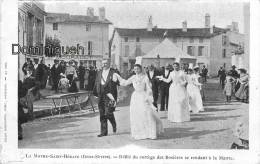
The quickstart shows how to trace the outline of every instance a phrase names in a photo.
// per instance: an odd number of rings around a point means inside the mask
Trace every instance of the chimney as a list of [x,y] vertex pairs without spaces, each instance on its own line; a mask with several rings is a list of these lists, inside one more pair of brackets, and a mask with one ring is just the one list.
[[99,19],[103,21],[104,19],[105,21],[105,9],[106,8],[103,7],[99,8]]
[[182,30],[183,32],[187,32],[187,22],[186,19],[183,23],[182,21]]
[[210,28],[210,15],[207,13],[206,12],[205,19],[205,28]]
[[148,19],[147,27],[147,31],[152,31],[153,26],[152,21],[152,16],[149,16]]
[[94,8],[90,7],[88,7],[87,10],[87,16],[92,17],[94,17]]
[[238,26],[238,22],[232,22],[232,31],[235,32],[239,32]]
[[231,31],[232,31],[232,25],[227,25],[227,27],[225,27]]

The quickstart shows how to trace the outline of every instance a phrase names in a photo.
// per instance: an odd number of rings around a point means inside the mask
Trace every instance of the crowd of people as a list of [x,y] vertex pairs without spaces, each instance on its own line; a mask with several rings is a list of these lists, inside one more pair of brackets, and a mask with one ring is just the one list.
[[[173,65],[169,64],[165,66],[158,68],[156,68],[152,63],[150,66],[144,67],[143,68],[144,71],[147,75],[152,85],[153,96],[154,100],[153,104],[157,109],[158,107],[157,103],[159,99],[160,96],[160,111],[164,111],[168,109],[169,91],[171,85],[171,81],[170,83],[158,79],[157,76],[161,76],[167,79],[172,71],[174,71],[174,69]],[[188,64],[183,64],[178,66],[181,72],[185,73],[185,77],[189,85],[187,85],[187,91],[189,92],[190,98],[190,99],[194,98],[196,93],[196,97],[201,97],[202,100],[204,100],[204,93],[203,86],[207,81],[208,74],[208,70],[205,65],[201,67],[197,66],[193,68],[189,68]],[[133,72],[130,69],[128,78],[136,74]],[[195,111],[195,112],[198,110],[191,110],[192,112]],[[196,89],[194,88],[198,88],[198,90]],[[198,92],[199,90],[199,94],[197,94]],[[195,86],[197,87],[192,87]]]
[[[27,121],[24,120],[34,120],[33,109],[33,102],[40,99],[42,96],[40,90],[43,89],[47,89],[47,85],[48,86],[57,93],[66,90],[66,92],[77,92],[79,89],[92,91],[94,86],[97,70],[94,66],[87,67],[81,62],[79,67],[76,62],[73,60],[66,62],[62,60],[54,60],[54,64],[51,66],[50,64],[48,65],[45,64],[44,60],[39,61],[39,59],[32,60],[28,57],[22,68],[24,75],[24,79],[18,81],[18,93],[19,98],[18,105],[18,127],[19,132],[18,138],[22,140],[22,131],[21,124]],[[28,113],[25,115],[24,108],[28,109]]]
[[[168,119],[171,122],[178,122],[178,123],[190,121],[190,113],[198,113],[204,110],[201,93],[202,83],[199,82],[201,78],[201,73],[199,67],[189,68],[181,67],[179,63],[175,63],[172,65],[168,65],[164,68],[157,68],[152,64],[145,68],[140,64],[135,64],[133,73],[131,73],[129,78],[123,79],[118,73],[110,73],[112,81],[122,86],[133,85],[134,91],[131,96],[130,105],[130,116],[131,136],[135,139],[156,139],[164,130],[161,119],[158,115],[158,110],[163,111],[167,111]],[[108,116],[101,114],[101,134],[97,137],[107,136],[107,120],[102,118],[106,118],[112,123],[114,133],[116,130],[116,125],[113,113]],[[117,89],[113,86],[111,81],[111,87],[109,87],[111,93]],[[160,108],[157,102],[160,95],[161,103]],[[106,71],[102,70],[102,75],[106,76]],[[100,107],[101,113],[105,109]],[[96,81],[102,82],[102,78]],[[104,123],[106,128],[102,128]],[[112,97],[111,100],[116,99]],[[105,69],[109,71],[109,68]],[[106,61],[106,66],[108,62]]]
[[238,69],[238,71],[236,70],[236,66],[233,65],[229,71],[227,71],[222,67],[219,68],[218,74],[220,86],[221,86],[226,97],[226,101],[227,103],[231,102],[232,95],[235,99],[242,102],[247,103],[249,102],[249,76],[246,69],[242,68]]
[[[34,77],[35,81],[39,82],[39,89],[44,89],[48,86],[51,86],[51,89],[57,92],[65,88],[70,92],[75,92],[79,90],[79,89],[88,90],[92,90],[94,85],[94,80],[96,76],[97,71],[96,67],[92,66],[87,67],[83,62],[80,62],[80,64],[78,67],[78,62],[71,60],[67,62],[62,60],[54,60],[54,63],[51,67],[50,63],[49,66],[45,65],[44,60],[41,60],[40,64],[38,64],[39,59],[34,59],[34,61],[28,58],[25,64],[23,65],[22,69],[24,73],[25,77],[26,80],[27,76],[27,72],[30,71],[32,72],[31,76]],[[67,81],[69,83],[66,83],[66,79]]]

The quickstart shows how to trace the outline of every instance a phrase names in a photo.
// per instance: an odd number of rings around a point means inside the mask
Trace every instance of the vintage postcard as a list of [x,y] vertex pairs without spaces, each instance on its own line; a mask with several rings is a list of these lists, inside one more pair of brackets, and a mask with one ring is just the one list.
[[31,1],[15,0],[0,0],[1,13],[0,17],[1,85],[0,105],[1,127],[0,163],[245,163],[260,164],[259,96],[260,70],[258,66],[259,57],[260,15],[259,10],[260,1],[142,1],[99,1],[35,0]]

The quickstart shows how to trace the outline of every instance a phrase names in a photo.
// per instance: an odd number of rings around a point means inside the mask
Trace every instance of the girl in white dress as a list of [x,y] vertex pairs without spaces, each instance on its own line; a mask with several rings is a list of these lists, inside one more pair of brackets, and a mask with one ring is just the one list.
[[173,68],[174,66],[174,71],[171,72],[167,80],[161,76],[158,76],[159,80],[162,80],[169,83],[170,82],[172,81],[172,83],[169,90],[168,112],[168,120],[172,122],[181,122],[190,121],[189,103],[187,89],[186,90],[187,82],[187,78],[185,72],[179,70],[179,63],[174,63]]
[[136,74],[131,77],[127,80],[122,79],[118,74],[116,74],[120,83],[120,85],[125,86],[132,84],[135,90],[132,95],[131,97],[130,106],[130,117],[131,135],[133,138],[137,140],[142,139],[155,139],[157,138],[159,134],[163,132],[163,128],[162,123],[156,111],[156,109],[153,105],[153,99],[152,94],[151,85],[148,78],[146,74],[142,73],[142,66],[138,64],[134,65],[134,70]]
[[194,73],[192,69],[189,69],[188,72],[188,78],[187,92],[188,90],[189,99],[190,111],[192,111],[194,113],[199,113],[200,111],[204,111],[203,106],[202,100],[200,92],[201,84],[198,80],[200,76]]

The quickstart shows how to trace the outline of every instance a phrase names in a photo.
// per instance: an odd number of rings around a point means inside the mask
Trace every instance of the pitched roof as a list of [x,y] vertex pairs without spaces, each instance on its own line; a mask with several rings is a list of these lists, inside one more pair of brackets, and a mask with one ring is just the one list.
[[89,23],[99,23],[108,24],[112,24],[109,20],[105,19],[104,20],[100,20],[98,16],[93,16],[93,17],[82,15],[71,15],[67,13],[47,13],[46,20],[47,23],[65,23],[72,22]]
[[174,58],[179,59],[183,58],[188,59],[195,59],[195,57],[189,55],[182,50],[178,47],[172,42],[167,38],[166,38],[158,45],[152,49],[152,50],[142,57],[143,58],[157,58],[158,55],[160,55],[160,58]]
[[153,28],[152,31],[147,31],[147,29],[145,28],[134,29],[122,28],[115,28],[115,32],[116,30],[120,36],[131,36],[150,37],[163,37],[163,36],[167,31],[167,36],[170,37],[211,37],[227,31],[227,29],[220,28],[216,27],[213,27],[213,33],[210,33],[210,28],[187,28],[187,32],[183,32],[181,28],[168,29],[164,28]]

